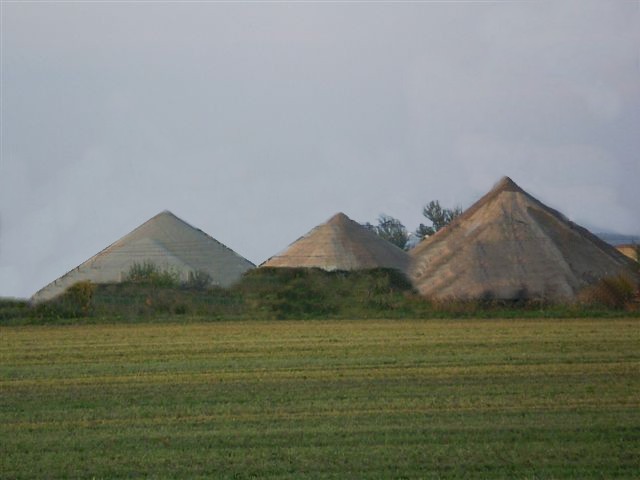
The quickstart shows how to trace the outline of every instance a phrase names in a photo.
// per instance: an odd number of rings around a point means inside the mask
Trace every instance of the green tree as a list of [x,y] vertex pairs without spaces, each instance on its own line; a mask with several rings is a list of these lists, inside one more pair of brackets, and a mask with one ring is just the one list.
[[438,200],[433,200],[423,207],[423,214],[431,223],[431,225],[420,224],[416,231],[416,235],[420,238],[432,235],[447,225],[462,213],[462,209],[458,206],[451,209],[443,208],[440,204]]
[[378,225],[374,226],[368,223],[363,226],[370,229],[376,233],[380,237],[386,240],[400,248],[404,249],[407,243],[409,236],[406,228],[399,220],[385,214],[381,214],[378,218]]

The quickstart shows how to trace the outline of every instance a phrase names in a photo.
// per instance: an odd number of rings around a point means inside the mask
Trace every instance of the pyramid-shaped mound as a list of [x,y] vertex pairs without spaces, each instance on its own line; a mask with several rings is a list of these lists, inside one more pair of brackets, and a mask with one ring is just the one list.
[[524,191],[508,177],[504,177],[494,188],[449,225],[422,242],[411,252],[412,262],[410,277],[421,294],[433,298],[481,299],[485,298],[506,299],[541,298],[558,301],[574,298],[579,291],[605,277],[623,273],[637,279],[637,275],[629,260],[614,248],[586,230],[570,221],[559,212],[548,207]]
[[409,264],[409,256],[404,251],[380,237],[342,213],[338,213],[326,222],[316,227],[292,244],[284,251],[272,257],[262,264],[261,267],[318,268],[329,271],[338,270],[361,270],[377,268],[392,268],[405,272]]
[[255,267],[252,263],[202,231],[193,227],[168,211],[164,211],[149,220],[96,255],[34,294],[32,301],[37,302],[54,298],[76,282],[87,280],[97,283],[115,283],[123,281],[134,263],[142,264],[149,261],[162,270],[169,270],[177,273],[183,281],[196,272],[203,271],[211,276],[214,285],[227,286],[235,282],[246,271]]

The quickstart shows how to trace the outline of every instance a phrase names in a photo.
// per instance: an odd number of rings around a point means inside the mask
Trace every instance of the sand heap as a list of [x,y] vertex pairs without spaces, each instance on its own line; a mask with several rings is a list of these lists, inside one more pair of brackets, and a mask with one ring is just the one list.
[[637,279],[632,262],[614,248],[586,230],[570,221],[557,211],[548,207],[524,191],[509,178],[505,176],[494,188],[449,225],[424,241],[411,251],[412,263],[410,277],[421,294],[434,298],[478,299],[483,298],[511,299],[524,298],[543,298],[551,300],[573,299],[580,290],[604,277],[623,273]]
[[89,280],[95,283],[108,283],[121,282],[127,277],[130,267],[135,263],[152,262],[161,270],[169,270],[178,274],[181,280],[187,280],[194,272],[201,271],[208,273],[214,285],[227,286],[237,281],[244,272],[255,267],[252,263],[200,230],[191,226],[168,211],[164,211],[149,220],[128,234],[82,264],[38,291],[31,299],[36,302],[47,300],[59,295],[70,286],[79,281]]
[[381,267],[397,269],[404,272],[407,268],[409,263],[409,256],[403,250],[388,242],[342,213],[338,213],[326,222],[316,227],[292,244],[284,251],[272,257],[262,264],[263,267],[292,267],[320,268],[328,271],[339,270],[360,270],[377,268]]

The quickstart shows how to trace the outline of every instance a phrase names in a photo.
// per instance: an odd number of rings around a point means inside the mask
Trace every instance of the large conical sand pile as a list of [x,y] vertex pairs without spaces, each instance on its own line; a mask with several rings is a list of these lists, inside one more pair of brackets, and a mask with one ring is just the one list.
[[409,263],[409,256],[401,249],[381,238],[358,223],[350,219],[344,213],[338,213],[325,223],[318,226],[289,246],[285,251],[272,257],[261,265],[265,267],[293,267],[319,268],[330,271],[335,270],[362,270],[382,267],[396,269],[405,272]]
[[615,249],[585,229],[571,222],[560,213],[548,207],[524,191],[506,176],[488,193],[448,226],[424,241],[411,251],[412,263],[410,275],[418,291],[427,297],[443,299],[447,298],[470,299],[493,298],[499,299],[542,298],[553,300],[573,299],[579,291],[605,277],[624,273],[638,279],[630,261]]
[[187,280],[190,274],[201,271],[210,275],[213,283],[222,286],[227,286],[238,280],[244,272],[255,267],[252,263],[200,230],[193,227],[166,210],[152,218],[90,259],[37,292],[31,299],[36,302],[50,299],[60,294],[70,286],[79,281],[89,280],[95,283],[110,283],[123,281],[134,263],[152,262],[160,269],[176,272],[182,280]]

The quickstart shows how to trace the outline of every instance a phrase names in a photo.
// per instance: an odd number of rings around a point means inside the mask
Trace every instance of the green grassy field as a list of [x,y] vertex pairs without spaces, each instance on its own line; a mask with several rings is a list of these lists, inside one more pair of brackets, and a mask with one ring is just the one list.
[[639,478],[640,467],[640,321],[623,319],[561,320],[294,321],[15,327],[0,327],[0,476],[4,478],[116,477],[191,478]]

